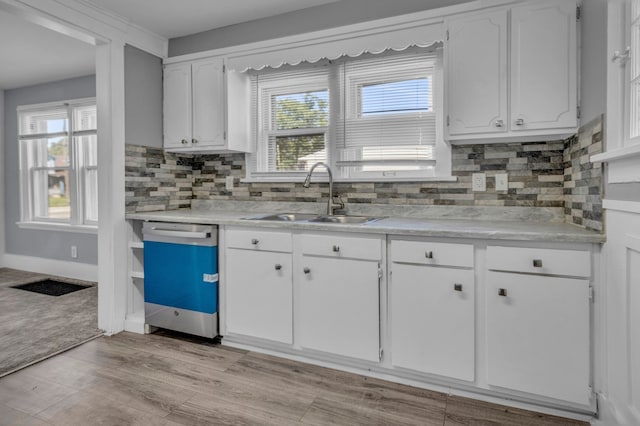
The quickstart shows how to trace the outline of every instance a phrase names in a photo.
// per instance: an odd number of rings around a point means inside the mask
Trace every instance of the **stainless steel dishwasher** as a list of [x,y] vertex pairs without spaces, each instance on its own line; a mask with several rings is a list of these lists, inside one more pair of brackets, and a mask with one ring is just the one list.
[[145,222],[143,226],[144,248],[144,282],[145,322],[149,325],[210,338],[217,336],[218,332],[218,271],[217,226],[158,222]]

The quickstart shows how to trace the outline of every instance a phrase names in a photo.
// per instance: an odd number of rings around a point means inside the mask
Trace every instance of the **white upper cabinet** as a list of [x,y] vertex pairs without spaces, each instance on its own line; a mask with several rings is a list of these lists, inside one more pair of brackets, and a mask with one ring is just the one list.
[[578,124],[577,65],[577,11],[575,1],[549,0],[523,3],[510,9],[501,8],[481,13],[477,12],[450,18],[447,22],[446,69],[446,108],[445,133],[450,141],[480,141],[487,138],[497,142],[504,141],[545,140],[570,136],[576,132]]
[[[233,110],[237,110],[236,104],[241,100],[248,102],[248,87],[242,87],[249,83],[235,77],[228,79],[225,72],[223,59],[218,57],[183,63],[165,65],[164,76],[164,148],[170,151],[193,152],[197,151],[216,152],[249,152],[249,128],[246,114],[240,117],[236,116],[230,121],[228,112],[230,104]],[[228,101],[227,91],[230,86],[237,90],[232,101]]]
[[486,13],[480,13],[457,19],[452,19],[448,25],[447,74],[447,94],[445,98],[448,108],[449,135],[460,135],[505,132],[507,127],[507,10],[499,10]]

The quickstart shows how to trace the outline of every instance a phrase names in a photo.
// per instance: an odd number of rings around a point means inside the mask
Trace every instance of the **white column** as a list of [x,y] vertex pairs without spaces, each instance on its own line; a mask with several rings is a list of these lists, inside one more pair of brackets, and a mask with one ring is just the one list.
[[98,193],[99,216],[98,245],[98,326],[108,334],[113,334],[123,330],[126,311],[127,263],[124,181],[125,122],[124,99],[124,41],[113,40],[109,43],[99,44],[96,50],[96,81],[98,124]]

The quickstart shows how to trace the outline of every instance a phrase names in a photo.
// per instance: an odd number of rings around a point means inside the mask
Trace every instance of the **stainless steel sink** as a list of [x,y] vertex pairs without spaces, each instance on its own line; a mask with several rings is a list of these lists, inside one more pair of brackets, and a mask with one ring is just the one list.
[[361,216],[345,215],[325,215],[323,216],[319,216],[308,220],[309,222],[322,223],[349,224],[362,224],[371,223],[381,219],[382,218],[376,217]]
[[277,213],[275,214],[271,214],[253,217],[245,218],[250,220],[273,221],[301,221],[313,219],[318,217],[318,214],[308,213]]

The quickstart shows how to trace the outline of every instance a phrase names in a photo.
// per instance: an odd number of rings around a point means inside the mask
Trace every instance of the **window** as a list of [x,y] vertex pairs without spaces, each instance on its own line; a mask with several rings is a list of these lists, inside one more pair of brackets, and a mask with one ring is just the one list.
[[626,101],[625,100],[626,111],[625,115],[628,123],[625,126],[625,140],[629,143],[640,143],[640,0],[632,0],[629,5],[629,10],[627,15],[629,20],[627,24],[628,29],[627,34],[627,58],[629,59],[626,65],[625,73]]
[[18,108],[21,181],[21,204],[22,224],[35,223],[47,223],[52,225],[97,226],[98,216],[97,203],[97,119],[95,99],[79,100],[53,104],[22,106]]
[[448,177],[450,173],[450,151],[442,139],[437,123],[442,110],[440,93],[442,84],[440,48],[412,48],[399,52],[389,50],[379,54],[365,54],[355,58],[348,57],[252,72],[252,98],[257,149],[248,161],[251,179],[294,179],[303,176],[314,163],[321,161],[329,163],[334,170],[334,176],[341,180],[410,180]]

